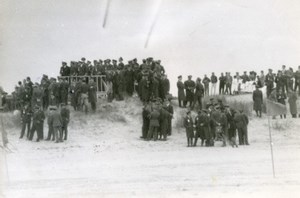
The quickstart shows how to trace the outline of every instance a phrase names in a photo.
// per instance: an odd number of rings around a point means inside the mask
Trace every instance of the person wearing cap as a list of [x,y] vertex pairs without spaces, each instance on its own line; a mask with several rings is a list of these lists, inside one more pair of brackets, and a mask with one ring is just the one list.
[[89,87],[88,82],[84,79],[83,78],[83,82],[80,87],[80,109],[86,113],[87,115],[88,111],[88,97]]
[[88,86],[89,86],[88,93],[88,99],[91,104],[91,108],[93,112],[96,112],[97,98],[97,86],[95,82],[94,83],[94,78],[90,78],[90,80]]
[[160,138],[158,139],[162,140],[161,139],[165,141],[167,140],[167,135],[169,135],[168,132],[169,127],[169,123],[168,123],[172,116],[173,116],[168,110],[167,103],[165,103],[161,109],[160,107]]
[[62,118],[61,113],[57,108],[53,108],[52,121],[53,131],[55,139],[55,143],[63,142],[62,135]]
[[42,135],[43,129],[42,130],[45,117],[45,115],[44,113],[39,106],[36,106],[33,115],[33,124],[31,129],[30,134],[29,140],[32,140],[34,136],[35,130],[37,133],[37,139],[36,141],[38,142],[43,139],[43,133]]
[[[185,102],[186,98],[185,94],[184,89],[185,88],[183,83],[182,80],[182,76],[180,76],[182,75],[178,76],[177,86],[178,90],[178,101],[179,107],[183,107],[185,108]],[[182,105],[183,102],[183,106]]]
[[223,72],[222,72],[219,78],[219,95],[224,94],[224,90],[226,81],[226,77],[225,77]]
[[221,110],[220,106],[216,106],[214,111],[211,114],[211,128],[213,136],[215,140],[220,140],[223,142],[222,146],[225,147],[226,145],[225,127],[227,127],[227,119],[225,115]]
[[190,103],[189,107],[192,108],[194,100],[194,93],[195,87],[195,83],[192,79],[192,77],[190,74],[188,77],[188,80],[184,82],[184,84],[186,92],[186,99],[185,103],[187,104],[188,102]]
[[204,95],[208,96],[209,94],[209,85],[211,81],[210,78],[209,79],[205,73],[203,80],[202,79],[202,83],[204,84]]
[[202,83],[201,84],[201,79],[199,78],[196,79],[195,94],[195,100],[193,106],[195,106],[198,102],[198,109],[201,110],[202,108],[202,99],[204,95],[204,87]]
[[68,126],[70,119],[70,111],[67,107],[65,103],[62,103],[61,106],[60,115],[61,113],[62,123],[62,135],[64,140],[67,140],[68,134]]
[[160,115],[159,108],[154,106],[152,111],[150,113],[149,117],[150,121],[149,126],[149,130],[147,135],[147,139],[148,141],[152,139],[152,137],[155,142],[158,138],[158,131],[160,126],[159,123]]
[[143,107],[142,114],[143,123],[142,126],[142,134],[141,138],[145,140],[147,139],[148,131],[149,131],[150,119],[149,119],[151,111],[151,104],[145,103]]
[[232,147],[238,147],[236,143],[236,126],[234,118],[235,114],[235,110],[229,107],[229,105],[225,105],[224,108],[225,106],[225,114],[227,119],[228,127],[228,132],[227,136],[230,144]]
[[244,113],[242,109],[239,109],[235,114],[234,118],[236,127],[238,131],[239,145],[249,145],[248,138],[248,131],[247,127],[249,122],[248,116]]
[[[298,109],[297,108],[297,101],[298,97],[296,92],[291,90],[291,88],[288,94],[288,100],[290,112],[292,116],[292,118],[297,118]],[[299,116],[300,118],[300,113]]]
[[48,130],[48,134],[46,139],[44,140],[48,141],[51,140],[51,137],[53,142],[55,139],[54,131],[53,126],[53,115],[54,111],[58,108],[55,106],[49,106],[48,111],[47,118]]
[[43,96],[43,92],[39,85],[37,84],[39,83],[37,83],[33,85],[33,91],[31,99],[31,106],[33,107],[37,106],[35,105],[41,106],[43,102],[42,103]]
[[168,118],[168,122],[167,135],[170,136],[172,135],[172,122],[174,111],[174,109],[171,103],[171,98],[167,98],[169,99],[165,102],[166,108],[170,115]]
[[232,94],[232,85],[233,79],[230,73],[231,72],[227,72],[226,76],[225,77],[226,81],[225,82],[225,94],[233,95]]
[[150,91],[151,93],[150,85],[150,81],[148,77],[148,75],[143,75],[141,80],[139,84],[139,89],[140,97],[141,101],[145,102],[149,102],[150,98]]
[[160,96],[163,100],[166,99],[169,93],[170,89],[170,82],[168,78],[167,79],[167,75],[161,75],[159,90],[160,90]]
[[278,70],[278,72],[275,78],[276,88],[277,93],[279,90],[282,90],[284,93],[285,91],[286,77],[284,76],[283,75],[281,70]]
[[283,105],[284,105],[285,109],[285,111],[280,116],[281,120],[282,118],[286,118],[286,102],[287,96],[285,92],[281,89],[280,88],[277,92],[276,96],[277,98],[277,102]]
[[29,104],[25,104],[23,108],[21,110],[21,119],[22,127],[20,137],[20,139],[22,139],[25,133],[26,128],[27,126],[27,135],[26,135],[29,140],[30,134],[31,118],[33,113],[31,108]]
[[191,116],[191,112],[192,111],[188,110],[184,119],[184,120],[183,124],[186,130],[187,144],[188,147],[192,147],[193,146],[194,130],[193,120]]
[[201,142],[201,146],[205,145],[204,144],[204,142],[206,139],[205,146],[210,146],[210,143],[212,138],[210,132],[209,133],[210,119],[208,115],[206,110],[200,110],[195,118],[196,133],[195,135],[194,146],[198,145],[197,144],[197,141],[200,136]]
[[212,74],[210,78],[211,82],[211,92],[210,90],[211,95],[216,95],[216,90],[218,79],[214,72],[212,72]]
[[252,95],[253,103],[253,108],[256,113],[257,117],[261,117],[262,116],[262,112],[263,98],[263,94],[261,90],[259,90],[259,86],[257,85],[256,84],[256,89],[254,90]]
[[250,79],[248,75],[247,76],[247,71],[244,71],[243,75],[241,77],[243,85],[244,84],[249,81],[250,81]]
[[267,97],[268,99],[270,95],[274,86],[275,77],[273,73],[272,74],[272,69],[270,69],[269,68],[268,73],[265,77],[265,83],[267,87]]
[[66,62],[62,62],[62,65],[60,69],[60,75],[63,76],[70,76],[70,67],[66,65],[68,64]]
[[60,91],[61,101],[59,102],[63,103],[68,104],[69,86],[70,88],[69,83],[67,78],[63,78],[62,81],[61,80],[59,87],[60,85]]

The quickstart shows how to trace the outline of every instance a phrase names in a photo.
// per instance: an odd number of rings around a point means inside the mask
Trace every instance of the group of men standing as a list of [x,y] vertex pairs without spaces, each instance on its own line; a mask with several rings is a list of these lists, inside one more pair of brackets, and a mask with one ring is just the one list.
[[[283,65],[282,70],[278,70],[277,74],[274,74],[272,69],[268,69],[268,73],[265,77],[262,71],[261,78],[263,82],[256,85],[256,89],[253,93],[254,110],[255,110],[258,117],[261,117],[262,113],[263,99],[263,92],[258,88],[261,88],[260,84],[266,84],[266,89],[267,99],[271,100],[271,101],[279,103],[286,106],[286,99],[289,105],[290,112],[293,118],[296,118],[298,113],[297,106],[297,100],[300,93],[300,65],[295,73],[291,67],[287,70],[285,65]],[[286,107],[280,116],[282,118],[286,118]],[[296,92],[298,88],[298,93]],[[300,113],[299,116],[300,118]]]
[[[63,78],[70,77],[76,79],[79,77],[92,77],[86,79],[95,79],[104,76],[105,86],[108,101],[111,102],[113,99],[118,100],[123,100],[127,96],[132,96],[135,92],[143,102],[148,102],[152,99],[157,97],[165,99],[169,93],[170,87],[170,83],[165,73],[164,67],[161,64],[161,60],[155,60],[151,57],[142,60],[141,64],[138,63],[137,59],[129,60],[127,64],[123,64],[123,59],[121,56],[118,61],[116,60],[107,59],[103,61],[101,59],[93,61],[93,65],[90,60],[88,61],[83,57],[79,62],[71,61],[71,66],[69,67],[66,62],[63,62],[60,71],[60,73]],[[95,85],[97,90],[102,88],[99,82]]]
[[236,110],[228,106],[223,104],[222,100],[219,99],[217,104],[212,97],[209,102],[204,109],[199,110],[197,116],[193,118],[189,109],[186,113],[186,115],[184,118],[183,125],[186,129],[187,145],[189,147],[196,146],[199,137],[201,140],[201,146],[205,146],[209,147],[214,146],[215,141],[222,141],[222,145],[224,148],[227,144],[227,142],[233,147],[238,147],[236,140],[236,132],[238,132],[239,145],[249,145],[248,138],[248,131],[247,127],[249,122],[248,117],[242,110]]
[[174,111],[173,107],[170,102],[170,99],[164,101],[159,98],[158,98],[146,103],[144,103],[144,105],[142,113],[143,122],[142,129],[142,134],[141,138],[148,141],[153,139],[155,141],[159,139],[160,140],[166,141],[167,140],[167,136],[171,136],[172,132],[172,122]]

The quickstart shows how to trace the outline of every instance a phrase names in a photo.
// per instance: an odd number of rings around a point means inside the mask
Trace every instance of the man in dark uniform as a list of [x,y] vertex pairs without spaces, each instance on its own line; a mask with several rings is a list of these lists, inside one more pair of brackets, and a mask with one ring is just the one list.
[[160,139],[164,140],[165,142],[167,139],[169,124],[169,120],[171,119],[172,115],[173,114],[169,113],[167,105],[166,104],[161,108],[160,113]]
[[[123,91],[126,91],[129,96],[132,96],[134,91],[134,72],[132,68],[132,65],[127,65],[125,71],[123,72],[124,74],[124,80],[126,85],[125,86],[126,90]],[[120,66],[119,64],[118,68]],[[122,68],[121,70],[123,70]],[[123,67],[124,69],[124,66]]]
[[[221,111],[220,107],[216,105],[214,113],[213,111],[211,115],[212,127],[213,133],[216,138],[214,139],[221,138],[223,145],[221,146],[225,147],[226,145],[225,127],[227,126],[227,119],[223,113]],[[219,135],[221,136],[218,136]]]
[[150,104],[145,103],[143,108],[142,115],[143,122],[142,129],[142,134],[141,138],[145,139],[145,140],[147,139],[147,135],[149,130],[150,118],[149,120],[150,116],[151,108]]
[[204,95],[204,87],[201,82],[201,79],[199,78],[198,77],[196,81],[195,94],[195,99],[194,104],[193,106],[197,104],[198,101],[199,109],[200,111],[202,108],[202,99]]
[[89,88],[88,95],[89,101],[91,104],[91,108],[94,113],[96,111],[97,97],[97,88],[96,83],[95,83],[93,78],[91,78],[89,84]]
[[150,113],[149,119],[150,117],[149,130],[147,136],[147,140],[151,140],[153,136],[154,141],[156,141],[158,138],[158,131],[160,126],[159,123],[160,113],[158,107],[154,107],[152,111]]
[[190,105],[189,104],[190,108],[192,107],[194,100],[194,95],[195,83],[192,79],[192,77],[190,74],[188,77],[188,80],[184,82],[184,84],[186,91],[186,105],[189,101]]
[[210,119],[207,115],[206,110],[200,110],[198,113],[198,114],[195,119],[196,133],[195,137],[194,146],[198,145],[197,144],[197,141],[200,136],[201,142],[201,146],[203,146],[204,144],[204,140],[206,140],[205,146],[209,146],[210,145],[211,137],[209,131]]
[[274,86],[275,77],[274,76],[272,72],[272,69],[270,69],[269,68],[268,73],[265,77],[265,83],[267,87],[267,97],[269,97],[271,93]]
[[235,110],[231,109],[228,105],[225,105],[226,111],[225,109],[226,118],[227,116],[228,130],[228,139],[231,146],[234,147],[234,146],[238,147],[236,143],[236,126],[234,118],[235,114]]
[[67,78],[63,79],[60,85],[61,101],[63,103],[68,104],[69,87],[69,84],[67,79],[65,79]]
[[180,76],[182,75],[178,76],[177,89],[178,87],[178,99],[179,107],[182,107],[182,101],[185,108],[185,101],[186,99],[184,89],[184,85],[182,81],[182,76]]
[[68,64],[66,62],[62,62],[62,65],[60,69],[60,75],[63,76],[70,76],[70,67],[66,65]]
[[263,94],[261,90],[259,90],[259,86],[257,85],[256,84],[256,89],[257,90],[253,91],[253,97],[252,95],[253,101],[253,108],[255,111],[257,116],[260,117],[262,116],[262,112],[263,98]]
[[21,111],[21,118],[22,128],[21,132],[20,139],[24,137],[26,126],[27,128],[27,137],[29,140],[30,133],[31,119],[32,115],[32,111],[29,104],[25,104],[25,105]]
[[219,94],[221,94],[219,95],[224,94],[224,90],[226,81],[226,78],[222,72],[221,75],[219,78]]
[[238,110],[234,117],[236,128],[237,126],[239,141],[239,145],[249,145],[248,141],[248,137],[247,126],[249,122],[248,118],[246,114],[245,115],[241,109],[239,112]]
[[186,130],[186,134],[188,147],[193,146],[194,131],[193,120],[191,116],[191,112],[189,109],[186,114],[187,114],[184,119],[184,123],[183,124]]
[[202,83],[204,84],[204,95],[207,95],[208,97],[209,93],[209,84],[211,81],[207,76],[205,73],[203,80],[202,79]]
[[298,89],[298,95],[300,95],[300,66],[298,66],[298,70],[294,73],[295,79],[294,91],[297,92],[297,87]]
[[52,117],[53,121],[52,119],[52,124],[55,137],[55,143],[63,142],[62,137],[62,118],[60,112],[56,108],[53,112]]
[[61,106],[61,110],[60,112],[62,120],[62,136],[64,136],[64,140],[67,140],[68,134],[68,126],[70,119],[70,111],[64,103],[62,103]]
[[140,90],[141,100],[144,102],[148,102],[150,98],[150,82],[147,75],[143,75],[142,80],[140,82],[139,86]]
[[43,139],[42,135],[43,131],[43,125],[45,117],[45,115],[44,113],[39,106],[36,106],[35,109],[35,111],[33,115],[33,124],[31,129],[30,134],[29,140],[32,140],[34,136],[35,131],[37,131],[37,139],[36,141],[38,142]]
[[171,98],[169,98],[168,101],[165,102],[166,110],[169,112],[170,116],[168,116],[168,124],[167,133],[170,137],[172,133],[172,122],[174,111],[173,106],[171,104]]
[[48,131],[48,135],[46,139],[46,141],[47,141],[51,140],[51,136],[52,137],[52,141],[56,140],[55,139],[54,131],[53,126],[53,114],[56,109],[56,106],[49,106],[49,112],[47,116]]

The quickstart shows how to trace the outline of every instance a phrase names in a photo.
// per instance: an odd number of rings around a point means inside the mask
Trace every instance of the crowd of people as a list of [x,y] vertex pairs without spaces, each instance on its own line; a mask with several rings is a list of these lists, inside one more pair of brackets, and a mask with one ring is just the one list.
[[199,137],[201,140],[201,146],[205,146],[210,147],[215,145],[215,141],[222,141],[222,146],[225,147],[228,141],[232,147],[238,147],[236,140],[236,134],[238,131],[238,139],[239,145],[249,145],[248,138],[248,125],[249,121],[248,116],[244,113],[242,109],[238,110],[223,104],[222,100],[215,101],[215,98],[210,98],[210,102],[206,104],[205,108],[198,110],[197,115],[193,118],[190,110],[187,110],[186,115],[184,118],[183,125],[186,129],[187,145],[188,147],[197,146],[197,142]]
[[71,66],[69,67],[66,62],[62,62],[60,70],[60,76],[56,78],[52,77],[50,78],[44,74],[40,82],[33,83],[29,77],[22,81],[19,81],[11,98],[4,95],[4,99],[3,104],[7,106],[7,110],[20,110],[21,113],[22,127],[20,138],[23,138],[27,127],[27,138],[32,141],[35,131],[37,131],[37,142],[44,138],[43,132],[44,121],[46,116],[49,128],[47,140],[51,139],[60,142],[64,139],[66,140],[68,131],[67,129],[70,117],[70,112],[67,106],[70,103],[74,110],[81,110],[87,113],[90,105],[92,111],[95,112],[97,107],[97,93],[100,85],[96,83],[98,78],[102,79],[105,86],[104,90],[107,95],[108,102],[114,100],[122,100],[126,97],[131,97],[135,93],[138,95],[143,103],[147,104],[154,99],[167,100],[169,97],[170,84],[160,60],[155,60],[151,57],[142,60],[142,64],[138,64],[137,59],[130,60],[125,66],[121,57],[118,64],[116,60],[112,60],[112,65],[110,59],[105,60],[104,62],[95,60],[93,65],[83,57],[79,62],[71,61]]
[[[146,140],[167,140],[167,136],[171,135],[174,110],[171,104],[170,83],[160,60],[155,60],[151,57],[142,60],[140,65],[136,59],[131,60],[125,65],[122,58],[115,60],[94,60],[93,64],[84,58],[79,61],[71,61],[69,67],[66,62],[62,62],[59,77],[49,79],[47,75],[43,75],[40,83],[33,83],[29,77],[19,82],[14,91],[10,100],[6,97],[1,102],[9,106],[9,110],[20,109],[22,120],[21,139],[24,135],[27,126],[27,138],[31,141],[37,130],[37,141],[43,139],[44,120],[47,118],[49,128],[47,140],[51,139],[60,142],[67,139],[68,125],[70,118],[70,112],[67,106],[70,102],[74,109],[89,112],[89,105],[94,113],[97,108],[97,93],[99,89],[99,79],[103,80],[105,93],[107,94],[107,101],[122,100],[126,97],[130,97],[136,94],[143,103],[143,116],[142,138]],[[201,145],[213,146],[216,139],[223,141],[223,147],[228,142],[233,146],[237,146],[234,140],[236,136],[234,131],[238,130],[239,145],[248,144],[247,132],[248,118],[242,111],[222,104],[222,102],[215,103],[211,97],[211,103],[204,106],[202,100],[205,95],[217,95],[217,88],[220,95],[225,94],[231,95],[240,93],[241,87],[247,87],[249,83],[257,88],[253,92],[254,111],[255,109],[257,116],[261,117],[263,101],[263,92],[259,89],[265,86],[268,99],[284,104],[287,98],[289,103],[292,116],[297,117],[296,101],[300,90],[300,65],[295,73],[292,68],[287,69],[283,66],[275,75],[270,68],[266,76],[262,70],[259,76],[253,71],[241,75],[237,72],[235,76],[231,76],[230,72],[222,73],[218,78],[213,71],[209,79],[205,74],[203,79],[197,78],[195,82],[190,74],[185,82],[179,75],[177,84],[178,92],[178,103],[181,108],[189,107],[184,123],[188,140],[188,146],[196,146],[199,136],[201,140]],[[193,119],[190,112],[197,106],[198,115]],[[285,113],[280,117],[285,118]]]

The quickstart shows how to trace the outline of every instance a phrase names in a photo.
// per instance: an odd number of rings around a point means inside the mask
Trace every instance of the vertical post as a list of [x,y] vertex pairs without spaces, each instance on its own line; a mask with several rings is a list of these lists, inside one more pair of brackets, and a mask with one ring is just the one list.
[[273,174],[273,178],[275,178],[275,168],[274,163],[273,148],[272,136],[271,131],[270,120],[270,116],[268,116],[268,122],[269,132],[270,144],[271,154],[272,164]]

